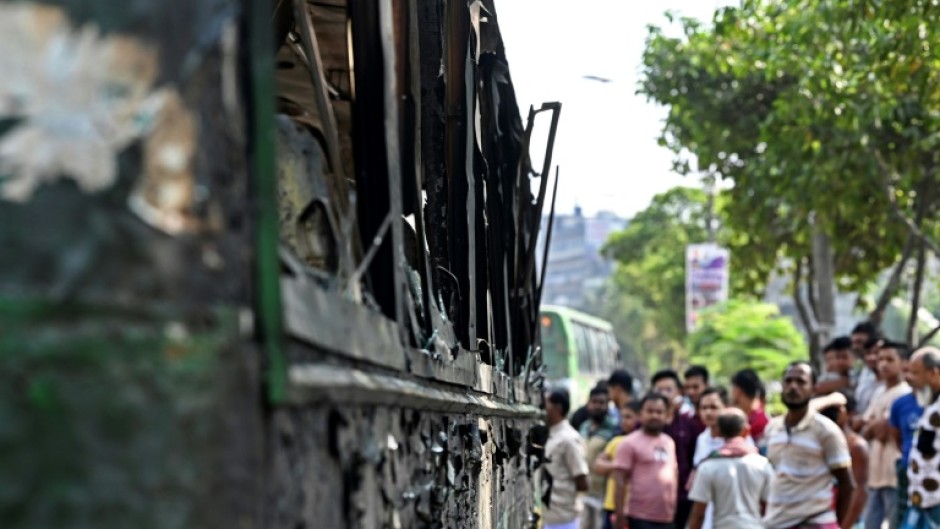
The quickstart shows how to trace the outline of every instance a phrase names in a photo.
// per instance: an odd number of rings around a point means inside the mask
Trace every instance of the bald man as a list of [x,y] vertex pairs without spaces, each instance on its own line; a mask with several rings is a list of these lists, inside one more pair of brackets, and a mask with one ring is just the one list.
[[937,398],[940,393],[940,350],[931,347],[918,350],[912,358],[909,368],[909,377],[914,387],[922,387],[931,394],[925,401],[919,401],[925,408],[919,420],[912,440],[907,471],[909,499],[909,507],[903,519],[904,526],[915,527],[919,524],[932,527],[940,524],[940,434],[940,402]]
[[726,529],[752,529],[761,525],[760,503],[767,501],[770,483],[773,477],[773,470],[768,460],[758,454],[756,448],[747,442],[749,431],[747,416],[738,408],[726,408],[717,419],[718,433],[725,441],[724,445],[699,464],[689,496],[693,503],[689,529],[702,529],[707,505],[713,504],[713,527]]
[[[900,526],[909,507],[907,469],[914,437],[919,419],[923,415],[924,405],[930,402],[929,396],[930,391],[923,376],[925,372],[923,360],[926,353],[940,354],[940,350],[933,347],[927,347],[916,350],[905,366],[904,375],[907,382],[912,387],[912,392],[905,395],[896,400],[891,407],[888,420],[889,426],[889,437],[899,447],[901,454],[896,464],[897,474],[897,500],[896,516],[891,525],[892,529]],[[917,377],[912,376],[912,367],[915,363],[918,375]],[[927,397],[923,396],[925,389]]]

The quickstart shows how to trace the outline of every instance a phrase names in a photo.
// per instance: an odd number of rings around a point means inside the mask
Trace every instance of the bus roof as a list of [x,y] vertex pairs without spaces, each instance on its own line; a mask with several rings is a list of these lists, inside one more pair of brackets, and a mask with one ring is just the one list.
[[613,331],[613,325],[609,322],[605,320],[577,310],[572,308],[562,306],[550,305],[542,305],[540,308],[540,313],[556,314],[560,317],[580,322],[586,325],[604,330]]

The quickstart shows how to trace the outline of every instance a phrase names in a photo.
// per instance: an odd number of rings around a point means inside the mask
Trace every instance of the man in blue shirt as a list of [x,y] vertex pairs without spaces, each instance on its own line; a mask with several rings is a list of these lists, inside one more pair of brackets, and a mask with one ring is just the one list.
[[[889,415],[890,435],[898,444],[901,450],[901,456],[897,461],[897,473],[898,477],[896,519],[891,521],[891,528],[899,527],[909,506],[908,493],[908,479],[907,472],[909,457],[915,432],[919,421],[923,413],[923,408],[917,398],[919,391],[923,389],[923,385],[918,385],[918,381],[911,377],[909,366],[905,364],[904,369],[905,377],[913,391],[899,398],[892,404]],[[919,350],[913,354],[908,363],[922,362],[923,352]]]

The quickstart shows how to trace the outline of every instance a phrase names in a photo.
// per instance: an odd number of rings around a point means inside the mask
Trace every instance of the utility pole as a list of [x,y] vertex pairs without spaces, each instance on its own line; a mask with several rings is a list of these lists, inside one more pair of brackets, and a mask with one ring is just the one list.
[[714,243],[716,239],[715,218],[715,201],[717,189],[715,173],[710,170],[703,176],[703,186],[707,196],[707,214],[706,218],[707,240],[710,243]]

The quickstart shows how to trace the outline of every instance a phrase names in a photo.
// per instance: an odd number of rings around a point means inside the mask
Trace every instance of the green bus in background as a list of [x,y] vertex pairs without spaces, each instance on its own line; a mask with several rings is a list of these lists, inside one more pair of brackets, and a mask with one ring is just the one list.
[[586,402],[591,388],[600,380],[606,380],[615,369],[622,367],[620,352],[612,324],[607,321],[567,307],[543,305],[540,310],[543,357],[547,388],[562,387],[570,393],[572,411]]

